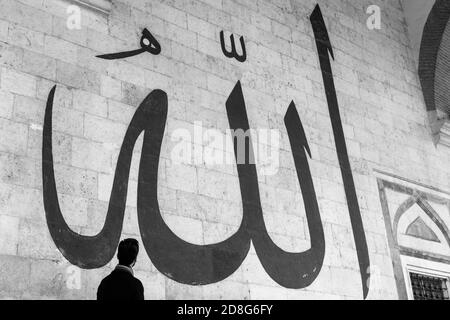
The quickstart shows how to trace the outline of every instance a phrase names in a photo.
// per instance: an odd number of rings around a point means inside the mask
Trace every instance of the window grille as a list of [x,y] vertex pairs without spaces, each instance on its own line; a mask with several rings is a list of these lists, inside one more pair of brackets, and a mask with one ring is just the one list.
[[448,279],[430,276],[414,273],[410,273],[411,284],[414,296],[414,300],[450,300],[449,296],[448,285]]

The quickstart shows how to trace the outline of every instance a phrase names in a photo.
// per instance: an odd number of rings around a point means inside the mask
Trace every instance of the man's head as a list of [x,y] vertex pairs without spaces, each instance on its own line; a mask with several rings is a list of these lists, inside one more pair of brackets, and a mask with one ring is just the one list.
[[126,239],[122,241],[121,241],[119,245],[118,251],[118,255],[117,255],[119,262],[121,265],[133,267],[136,261],[137,256],[139,251],[139,244],[137,240],[133,239]]

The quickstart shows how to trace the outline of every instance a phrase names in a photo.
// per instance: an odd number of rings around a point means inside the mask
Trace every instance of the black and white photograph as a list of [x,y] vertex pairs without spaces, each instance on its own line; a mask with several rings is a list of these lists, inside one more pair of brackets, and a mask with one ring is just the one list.
[[122,301],[171,302],[170,306],[153,305],[169,319],[240,318],[268,319],[287,308],[300,312],[300,301],[344,301],[450,300],[450,0],[0,0],[0,300],[31,301]]

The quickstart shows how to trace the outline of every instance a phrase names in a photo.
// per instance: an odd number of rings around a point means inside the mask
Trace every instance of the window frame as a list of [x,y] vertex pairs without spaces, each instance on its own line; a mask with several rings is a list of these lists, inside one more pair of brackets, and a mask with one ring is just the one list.
[[418,258],[407,256],[402,255],[401,259],[403,270],[404,277],[408,299],[409,300],[414,300],[414,296],[411,282],[410,273],[414,273],[438,278],[446,279],[447,289],[449,296],[450,294],[450,265],[443,263],[436,262]]

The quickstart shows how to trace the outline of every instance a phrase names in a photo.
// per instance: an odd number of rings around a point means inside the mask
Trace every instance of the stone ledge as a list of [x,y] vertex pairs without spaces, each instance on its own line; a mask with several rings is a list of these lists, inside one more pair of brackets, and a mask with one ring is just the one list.
[[439,141],[438,143],[445,146],[450,147],[450,120],[446,120],[446,121],[441,128],[439,136]]
[[440,118],[437,116],[437,112],[429,112],[429,121],[431,129],[433,136],[433,140],[436,146],[440,145],[450,147],[450,118]]
[[111,0],[69,0],[69,2],[80,5],[84,7],[107,15],[111,12],[111,6],[112,8]]

